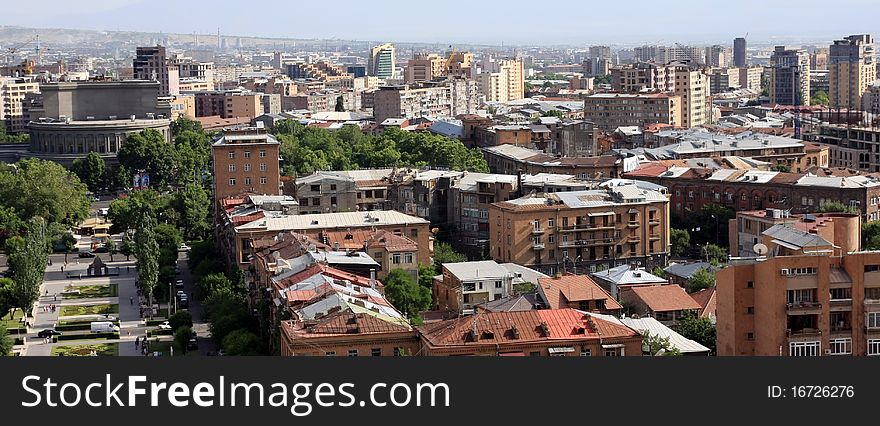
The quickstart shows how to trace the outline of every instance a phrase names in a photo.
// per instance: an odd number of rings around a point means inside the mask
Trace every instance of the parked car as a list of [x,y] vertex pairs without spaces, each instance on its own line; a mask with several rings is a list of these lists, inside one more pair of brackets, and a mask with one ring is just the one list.
[[101,245],[92,250],[92,253],[107,253],[109,252],[109,248],[105,245]]
[[184,251],[188,252],[191,248],[184,243],[182,243],[179,248],[179,251]]
[[53,329],[44,329],[37,333],[37,336],[41,338],[46,338],[54,336],[61,335],[62,333],[57,331]]
[[183,309],[188,309],[188,298],[186,297],[180,297],[178,303],[178,308]]
[[158,325],[158,329],[163,330],[170,330],[171,328],[169,321],[166,321]]
[[102,333],[119,332],[120,329],[119,326],[109,321],[99,321],[95,322],[91,322],[91,333]]
[[78,257],[83,258],[92,258],[96,257],[96,254],[92,252],[79,252]]
[[175,281],[175,288],[178,289],[183,289],[184,285],[184,284],[183,280],[179,279]]

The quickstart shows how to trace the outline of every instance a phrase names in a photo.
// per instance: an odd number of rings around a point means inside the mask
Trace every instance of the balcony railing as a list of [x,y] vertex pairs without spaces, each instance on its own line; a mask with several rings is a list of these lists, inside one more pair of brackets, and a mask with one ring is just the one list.
[[850,308],[851,310],[852,304],[852,299],[831,299],[829,303],[829,306],[833,308]]
[[603,238],[599,239],[585,239],[570,241],[559,242],[558,246],[561,248],[583,247],[599,245],[609,245],[615,243],[615,239],[611,238]]
[[532,244],[532,249],[537,251],[544,250],[545,248],[545,244],[541,243],[537,244]]
[[796,312],[811,311],[817,311],[821,309],[821,303],[813,301],[799,301],[801,302],[787,303],[786,306],[787,310]]
[[785,334],[789,337],[799,337],[816,336],[821,335],[821,330],[814,328],[804,328],[797,330],[787,329]]
[[546,231],[542,228],[532,228],[532,231],[531,231],[533,235],[539,235],[544,233]]
[[583,224],[578,224],[558,227],[559,230],[565,232],[582,231],[599,230],[608,229],[612,229],[616,226],[612,223],[605,224],[593,223],[581,223]]
[[660,225],[661,223],[662,222],[658,219],[650,219],[648,223],[652,226]]
[[867,297],[864,301],[864,304],[869,305],[880,305],[880,299],[867,299]]
[[652,240],[652,241],[661,239],[661,235],[657,234],[653,234],[649,236],[649,239]]
[[627,226],[631,228],[635,228],[640,226],[640,222],[638,221],[629,221],[627,225]]

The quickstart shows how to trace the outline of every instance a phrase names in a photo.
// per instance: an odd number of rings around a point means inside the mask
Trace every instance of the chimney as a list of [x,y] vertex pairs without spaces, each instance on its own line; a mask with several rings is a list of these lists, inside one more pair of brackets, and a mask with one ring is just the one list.
[[377,289],[376,280],[376,270],[374,269],[370,269],[370,279],[369,284],[370,282],[370,287],[375,290]]

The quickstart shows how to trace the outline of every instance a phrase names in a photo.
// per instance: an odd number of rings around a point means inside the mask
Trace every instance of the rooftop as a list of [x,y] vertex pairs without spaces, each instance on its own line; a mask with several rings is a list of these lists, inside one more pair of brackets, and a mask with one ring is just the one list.
[[239,231],[247,231],[262,230],[266,231],[309,230],[318,230],[340,228],[383,226],[429,224],[427,220],[395,211],[371,211],[367,212],[346,212],[298,215],[276,214],[235,227]]
[[622,265],[597,272],[591,274],[594,278],[619,285],[638,284],[643,284],[668,283],[666,279],[659,277],[648,272],[642,268],[633,268],[629,265]]
[[507,277],[513,275],[505,267],[491,260],[484,261],[463,262],[453,263],[444,263],[443,268],[448,271],[460,281],[482,280]]
[[677,285],[657,285],[655,286],[638,286],[628,289],[639,299],[653,312],[663,312],[695,309],[700,311],[702,308],[693,298],[689,296],[683,288]]
[[592,280],[589,276],[583,275],[565,275],[567,276],[542,278],[538,280],[538,290],[544,300],[550,309],[557,309],[567,307],[569,303],[584,301],[605,300],[605,309],[610,310],[622,309],[622,306],[607,292]]

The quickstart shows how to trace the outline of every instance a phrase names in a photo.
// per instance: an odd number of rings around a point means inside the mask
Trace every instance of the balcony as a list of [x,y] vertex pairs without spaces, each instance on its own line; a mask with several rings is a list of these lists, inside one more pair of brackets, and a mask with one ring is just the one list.
[[817,302],[813,301],[799,301],[801,302],[787,303],[786,308],[788,314],[791,315],[818,314],[821,313],[821,304]]
[[626,240],[629,242],[633,243],[637,243],[641,241],[641,236],[637,235],[631,235],[626,238]]
[[852,299],[830,299],[829,305],[830,311],[848,311],[852,310]]
[[652,241],[656,241],[661,239],[661,235],[657,234],[653,234],[649,236],[649,239]]
[[638,221],[630,221],[627,223],[627,227],[632,228],[637,228],[641,226],[640,222]]
[[544,234],[545,230],[541,228],[533,228],[531,232],[533,236],[534,235],[540,235]]
[[540,243],[534,244],[533,242],[532,247],[532,249],[536,251],[540,251],[545,249],[545,245],[544,243]]
[[656,226],[661,224],[661,221],[658,219],[650,219],[648,222],[650,226]]
[[559,230],[563,232],[590,231],[603,230],[607,230],[614,229],[614,223],[603,224],[595,223],[582,223],[578,224],[558,227]]
[[571,241],[559,242],[558,244],[559,248],[572,248],[594,246],[611,245],[615,243],[615,240],[612,238],[604,238],[600,239],[586,239]]
[[809,340],[821,337],[821,330],[814,328],[804,328],[795,330],[789,329],[786,330],[786,336],[791,340]]

